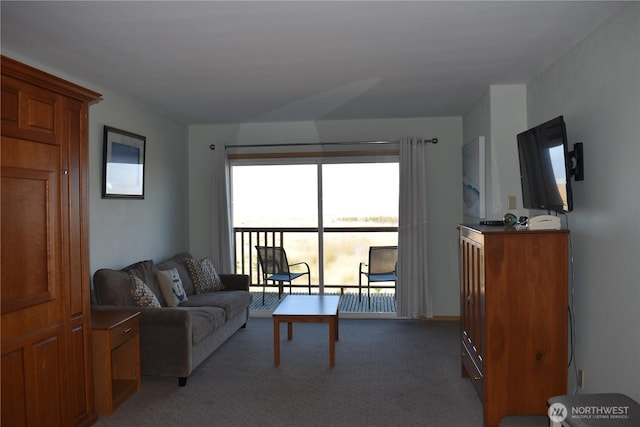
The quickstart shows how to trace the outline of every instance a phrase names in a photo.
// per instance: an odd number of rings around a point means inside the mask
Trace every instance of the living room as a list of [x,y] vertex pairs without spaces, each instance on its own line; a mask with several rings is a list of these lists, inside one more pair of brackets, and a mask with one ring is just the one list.
[[[101,93],[103,98],[89,106],[89,269],[91,274],[101,267],[120,268],[136,260],[148,259],[161,260],[185,249],[200,257],[213,257],[213,172],[223,161],[225,145],[302,143],[393,140],[405,134],[439,138],[440,143],[432,146],[429,161],[429,256],[431,292],[434,316],[460,316],[457,225],[465,221],[462,211],[462,177],[461,146],[481,134],[490,142],[490,164],[487,177],[487,218],[501,218],[508,209],[508,196],[518,195],[517,215],[536,215],[522,208],[515,134],[557,116],[565,116],[569,141],[585,143],[585,181],[574,183],[574,211],[566,216],[571,233],[573,300],[575,319],[575,357],[586,378],[581,393],[620,392],[640,402],[640,309],[640,262],[640,174],[640,69],[639,64],[640,10],[638,2],[628,2],[560,56],[549,60],[529,81],[491,81],[467,109],[454,115],[398,118],[247,122],[241,123],[183,123],[156,111],[155,105],[147,105],[98,81],[84,80],[15,45],[4,41],[4,1],[2,54]],[[102,198],[103,125],[129,130],[147,137],[145,200],[111,200]],[[575,372],[569,371],[569,392],[576,384]]]

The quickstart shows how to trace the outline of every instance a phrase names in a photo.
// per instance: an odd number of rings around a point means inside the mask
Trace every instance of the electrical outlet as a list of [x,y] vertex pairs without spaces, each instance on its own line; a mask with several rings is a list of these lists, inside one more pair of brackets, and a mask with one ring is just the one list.
[[581,369],[578,370],[577,380],[577,384],[579,388],[584,388],[584,371]]
[[508,209],[513,210],[511,209],[516,209],[516,196],[508,196]]

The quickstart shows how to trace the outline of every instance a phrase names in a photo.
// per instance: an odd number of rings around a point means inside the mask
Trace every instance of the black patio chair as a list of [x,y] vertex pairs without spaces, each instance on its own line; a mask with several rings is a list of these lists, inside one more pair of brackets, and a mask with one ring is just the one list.
[[[397,280],[397,258],[398,246],[373,246],[369,248],[369,254],[368,263],[361,262],[359,269],[359,302],[361,301],[362,289],[362,276],[367,276],[367,287],[368,305],[370,309],[370,295],[371,283],[375,283],[374,288],[394,288],[394,297]],[[393,285],[380,285],[379,282],[393,282]]]
[[[259,265],[262,272],[263,294],[263,306],[265,298],[265,290],[268,281],[278,282],[270,286],[278,286],[279,290],[279,300],[283,292],[283,282],[289,282],[289,292],[291,295],[292,281],[307,274],[309,295],[311,294],[310,273],[309,265],[305,262],[300,262],[289,264],[285,250],[281,247],[267,246],[256,246]],[[303,266],[307,271],[292,272],[290,268],[296,266]]]

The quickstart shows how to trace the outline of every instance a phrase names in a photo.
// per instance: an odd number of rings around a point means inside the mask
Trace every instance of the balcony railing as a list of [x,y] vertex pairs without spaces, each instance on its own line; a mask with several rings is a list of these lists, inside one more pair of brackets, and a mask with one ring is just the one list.
[[[328,293],[358,292],[358,270],[360,262],[367,262],[369,246],[388,245],[397,245],[397,226],[380,226],[378,227],[327,227],[322,230],[323,245],[319,244],[320,230],[315,227],[234,227],[235,266],[236,273],[249,275],[252,291],[262,290],[263,284],[255,246],[281,246],[286,250],[289,263],[306,262],[310,265],[312,292],[319,293],[322,286]],[[292,282],[292,288],[298,288],[297,293],[302,288],[307,288],[306,279]],[[380,292],[389,292],[393,294],[393,290],[386,289]],[[270,282],[267,286],[278,286]]]

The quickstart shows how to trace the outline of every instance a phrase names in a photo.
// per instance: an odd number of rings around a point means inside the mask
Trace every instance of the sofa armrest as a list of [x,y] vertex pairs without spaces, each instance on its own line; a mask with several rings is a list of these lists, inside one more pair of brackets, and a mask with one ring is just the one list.
[[240,274],[219,274],[221,280],[225,287],[225,290],[240,290],[249,291],[249,276]]

